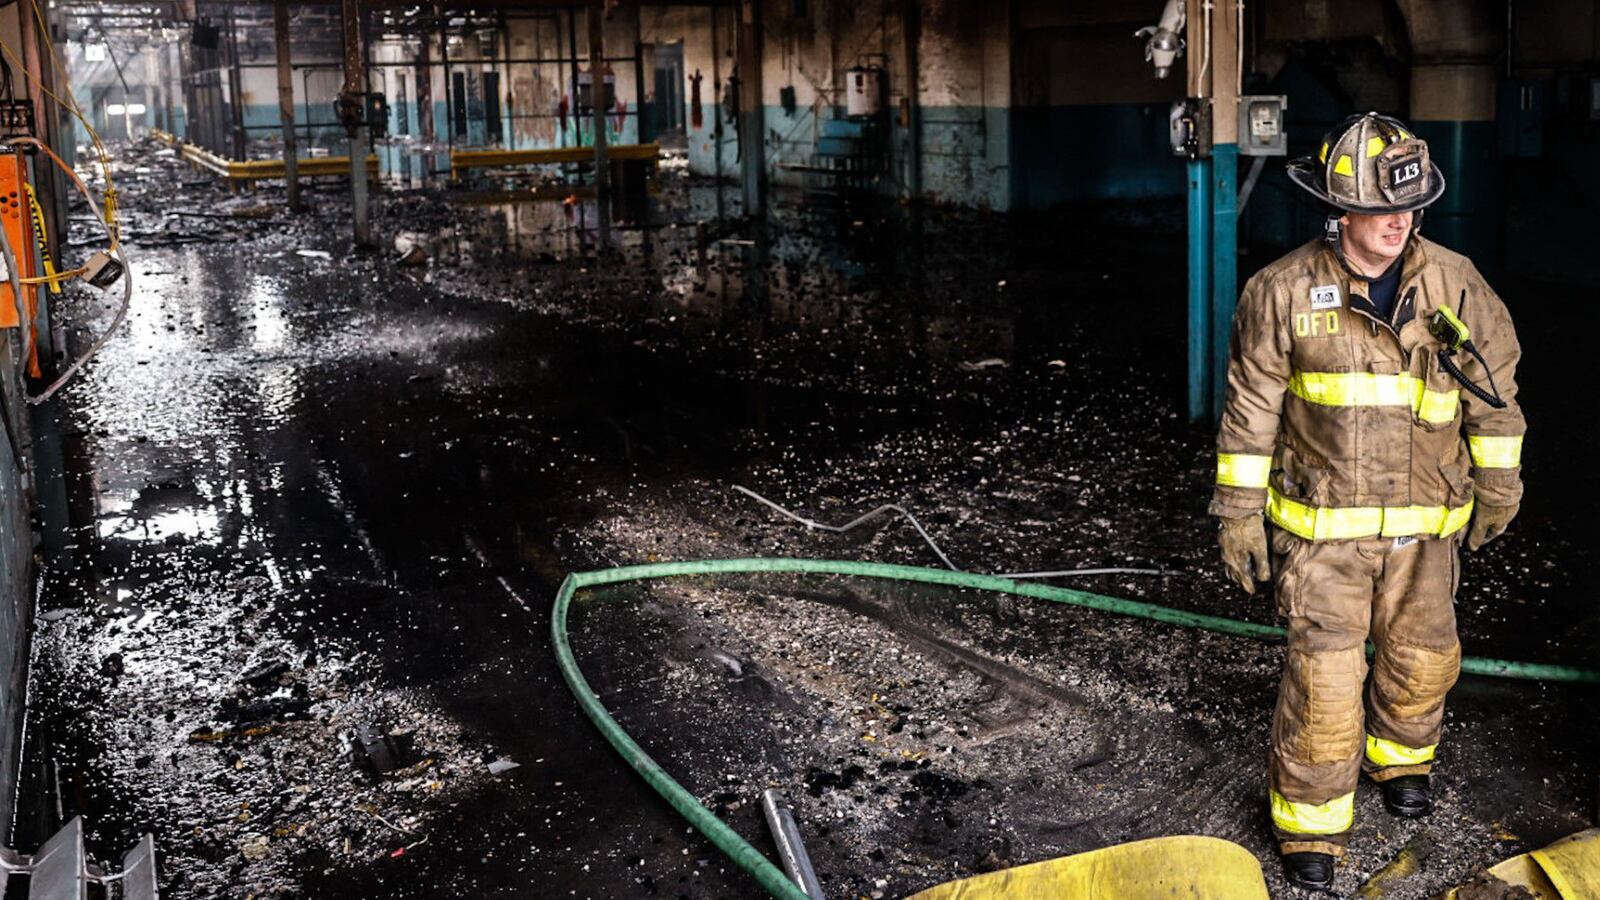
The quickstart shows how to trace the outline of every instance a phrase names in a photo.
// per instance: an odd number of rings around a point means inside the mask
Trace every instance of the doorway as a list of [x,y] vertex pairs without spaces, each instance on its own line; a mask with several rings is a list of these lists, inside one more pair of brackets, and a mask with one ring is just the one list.
[[649,126],[648,133],[641,136],[641,140],[657,142],[667,146],[682,146],[686,141],[685,120],[683,43],[659,44],[654,48],[653,61],[654,88],[646,121]]

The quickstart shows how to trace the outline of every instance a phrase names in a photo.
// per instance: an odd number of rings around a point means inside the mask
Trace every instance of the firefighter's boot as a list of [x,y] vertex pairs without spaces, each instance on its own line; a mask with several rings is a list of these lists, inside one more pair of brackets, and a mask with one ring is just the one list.
[[1404,818],[1422,818],[1432,811],[1432,802],[1429,787],[1429,777],[1423,774],[1401,776],[1382,782],[1383,795],[1385,804],[1391,814]]
[[1299,852],[1286,855],[1283,860],[1286,880],[1293,886],[1314,891],[1328,891],[1333,885],[1335,856],[1318,852]]

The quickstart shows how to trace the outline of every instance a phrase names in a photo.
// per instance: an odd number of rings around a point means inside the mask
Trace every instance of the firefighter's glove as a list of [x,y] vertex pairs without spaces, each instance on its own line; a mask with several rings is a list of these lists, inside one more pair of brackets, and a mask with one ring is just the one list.
[[1490,505],[1480,501],[1476,504],[1466,542],[1469,550],[1474,551],[1503,534],[1521,507],[1516,502],[1509,505]]
[[1220,519],[1219,543],[1224,564],[1232,578],[1249,594],[1255,594],[1257,580],[1265,581],[1271,578],[1268,548],[1263,516],[1257,514],[1241,517]]

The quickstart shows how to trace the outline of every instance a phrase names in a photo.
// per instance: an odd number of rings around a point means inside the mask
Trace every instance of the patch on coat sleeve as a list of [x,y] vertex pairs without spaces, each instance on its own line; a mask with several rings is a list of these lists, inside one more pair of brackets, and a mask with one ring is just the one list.
[[1335,283],[1312,287],[1310,293],[1311,310],[1318,310],[1338,308],[1342,305],[1339,287]]

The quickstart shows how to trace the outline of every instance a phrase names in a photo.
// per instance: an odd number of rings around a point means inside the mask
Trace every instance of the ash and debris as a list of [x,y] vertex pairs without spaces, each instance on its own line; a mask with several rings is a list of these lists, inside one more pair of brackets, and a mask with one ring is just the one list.
[[[783,554],[938,565],[911,529],[888,523],[839,536],[807,531],[729,490],[741,483],[819,520],[839,522],[886,500],[912,507],[958,564],[976,571],[1153,565],[1167,576],[1080,578],[1073,587],[1268,622],[1271,597],[1242,598],[1219,574],[1205,509],[1210,435],[1183,422],[1182,238],[1167,210],[1122,207],[1051,219],[942,211],[782,209],[762,228],[715,220],[716,186],[669,167],[649,208],[621,213],[609,249],[594,246],[593,203],[559,191],[387,189],[375,206],[380,251],[353,254],[339,186],[309,189],[310,212],[289,216],[279,187],[234,194],[150,144],[117,165],[138,294],[128,330],[66,395],[60,419],[69,539],[50,563],[35,650],[33,758],[55,761],[65,809],[87,815],[92,850],[108,858],[153,829],[169,897],[529,896],[557,883],[572,897],[750,897],[757,889],[634,780],[576,711],[548,654],[546,607],[563,572],[651,560]],[[831,578],[732,577],[625,586],[582,594],[571,622],[579,660],[615,715],[660,762],[760,848],[768,846],[756,798],[769,785],[786,792],[830,896],[898,897],[950,878],[1155,835],[1202,832],[1240,842],[1261,857],[1275,896],[1284,892],[1264,814],[1265,745],[1280,648],[1013,598]],[[1435,814],[1424,824],[1394,821],[1364,784],[1342,894],[1373,879],[1386,897],[1427,898],[1484,867],[1590,824],[1594,730],[1569,721],[1579,690],[1467,678],[1451,699]],[[1538,486],[1577,429],[1541,431],[1537,388],[1563,374],[1529,356],[1523,394],[1549,456],[1529,447],[1529,506],[1510,537],[1469,560],[1459,610],[1468,653],[1581,664],[1600,638],[1580,579],[1594,553],[1570,517],[1600,490],[1584,475],[1557,499]],[[390,735],[404,766],[381,773],[359,763],[361,733]],[[65,308],[81,333],[107,317],[108,301],[76,293]],[[94,242],[78,220],[72,246]]]

